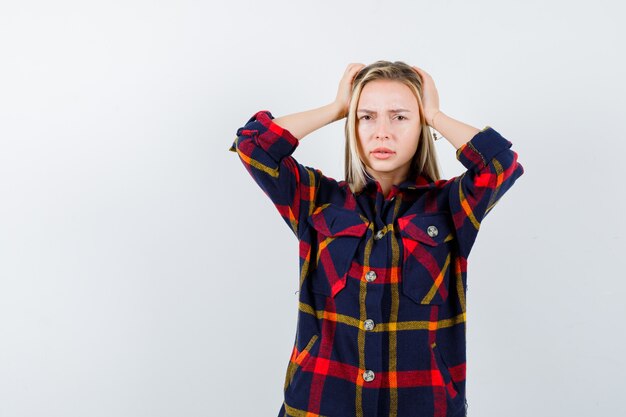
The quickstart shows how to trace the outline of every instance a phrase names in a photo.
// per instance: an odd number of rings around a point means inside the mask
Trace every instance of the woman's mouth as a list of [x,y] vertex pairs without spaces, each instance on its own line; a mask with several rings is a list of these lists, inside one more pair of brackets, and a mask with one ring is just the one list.
[[391,150],[387,148],[376,148],[370,153],[377,159],[387,159],[394,155],[396,153]]

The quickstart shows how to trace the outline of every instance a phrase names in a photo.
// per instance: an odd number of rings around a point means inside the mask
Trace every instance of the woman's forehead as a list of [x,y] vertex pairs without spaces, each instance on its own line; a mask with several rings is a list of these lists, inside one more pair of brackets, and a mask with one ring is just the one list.
[[377,80],[366,83],[361,92],[357,108],[359,110],[366,110],[373,111],[398,109],[415,110],[418,108],[417,100],[414,94],[408,86],[400,81],[390,80]]

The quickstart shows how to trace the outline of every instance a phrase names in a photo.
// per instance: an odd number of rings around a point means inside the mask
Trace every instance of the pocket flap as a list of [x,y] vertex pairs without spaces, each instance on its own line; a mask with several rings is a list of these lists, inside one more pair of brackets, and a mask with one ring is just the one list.
[[451,227],[448,213],[440,212],[439,213],[427,214],[424,215],[412,214],[398,218],[398,224],[401,235],[405,236],[431,246],[436,246],[443,242],[450,240],[454,238],[453,228]]
[[309,223],[319,232],[326,236],[349,236],[360,237],[364,235],[370,222],[363,216],[355,211],[331,204],[326,204],[316,208],[312,215],[308,219]]

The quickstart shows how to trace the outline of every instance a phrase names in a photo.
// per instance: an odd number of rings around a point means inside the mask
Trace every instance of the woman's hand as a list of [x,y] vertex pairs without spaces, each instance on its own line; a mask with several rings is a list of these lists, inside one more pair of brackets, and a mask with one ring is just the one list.
[[357,63],[353,63],[348,65],[339,84],[337,95],[334,101],[321,107],[280,117],[273,120],[277,125],[289,131],[296,139],[300,140],[310,133],[330,123],[343,119],[347,115],[349,107],[352,89],[352,84],[356,74],[366,65]]
[[426,72],[417,66],[412,67],[422,80],[422,102],[424,115],[429,126],[433,127],[433,119],[439,110],[439,96],[432,77]]
[[347,67],[342,78],[341,78],[338,89],[336,98],[333,104],[336,106],[338,114],[338,120],[342,119],[347,116],[351,97],[353,80],[360,70],[366,66],[360,63],[350,63]]

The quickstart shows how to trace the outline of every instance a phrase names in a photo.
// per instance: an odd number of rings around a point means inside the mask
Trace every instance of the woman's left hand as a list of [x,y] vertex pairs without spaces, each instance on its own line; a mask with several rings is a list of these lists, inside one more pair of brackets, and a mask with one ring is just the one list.
[[432,122],[432,118],[440,111],[439,106],[439,96],[432,77],[422,69],[416,66],[412,67],[422,80],[422,102],[424,115],[429,126],[433,127]]

